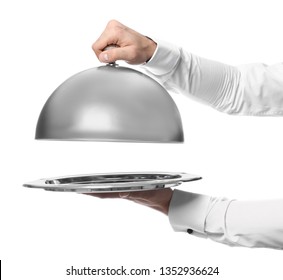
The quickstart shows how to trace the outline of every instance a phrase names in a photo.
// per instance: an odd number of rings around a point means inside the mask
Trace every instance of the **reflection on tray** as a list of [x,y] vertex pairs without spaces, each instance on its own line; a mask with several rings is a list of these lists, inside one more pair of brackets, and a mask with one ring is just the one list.
[[180,175],[160,174],[108,174],[104,175],[90,175],[75,177],[70,177],[51,179],[45,181],[46,184],[54,184],[58,185],[74,183],[75,184],[99,184],[104,183],[102,184],[113,183],[121,183],[145,181],[160,180],[176,179],[180,178]]

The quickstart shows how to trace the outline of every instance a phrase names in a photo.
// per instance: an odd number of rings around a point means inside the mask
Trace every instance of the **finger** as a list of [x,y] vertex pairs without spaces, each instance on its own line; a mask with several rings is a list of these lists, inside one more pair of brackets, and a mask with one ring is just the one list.
[[117,39],[114,33],[114,35],[108,34],[103,33],[96,42],[93,43],[92,48],[98,58],[99,58],[99,56],[104,50],[107,46],[112,45],[116,45],[118,40],[118,37]]
[[99,59],[100,61],[105,63],[114,62],[118,60],[123,60],[129,63],[133,64],[137,64],[141,63],[140,61],[136,60],[136,54],[133,46],[128,46],[124,47],[119,47],[103,51],[99,54]]
[[125,198],[130,198],[130,192],[110,192],[108,193],[84,193],[82,194],[89,195],[94,197],[103,198],[122,198],[127,199]]
[[115,45],[115,44],[119,45],[118,43],[121,39],[123,37],[125,26],[123,25],[119,22],[115,20],[110,20],[112,21],[109,21],[105,29],[98,39],[97,39],[95,43],[93,43],[92,47],[98,58],[100,54],[108,45]]
[[130,192],[120,192],[119,195],[119,197],[125,199],[129,199],[130,197]]
[[119,193],[113,192],[109,192],[111,193],[85,193],[83,194],[99,198],[119,198]]

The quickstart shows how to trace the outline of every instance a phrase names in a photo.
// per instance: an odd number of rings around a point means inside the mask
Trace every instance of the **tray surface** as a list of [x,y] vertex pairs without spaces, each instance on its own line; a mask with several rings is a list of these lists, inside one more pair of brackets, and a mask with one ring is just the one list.
[[184,182],[194,181],[202,178],[199,176],[185,173],[159,172],[134,172],[132,173],[110,173],[98,174],[78,175],[49,178],[42,179],[27,183],[23,185],[24,187],[44,189],[50,191],[62,191],[69,192],[90,193],[113,192],[121,192],[138,191],[174,187],[179,185]]

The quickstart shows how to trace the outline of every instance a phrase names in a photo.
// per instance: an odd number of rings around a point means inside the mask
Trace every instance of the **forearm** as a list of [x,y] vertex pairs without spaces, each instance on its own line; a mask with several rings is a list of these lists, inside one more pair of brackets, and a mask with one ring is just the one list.
[[283,64],[279,64],[271,66],[267,66],[263,64],[253,64],[236,67],[228,65],[196,56],[187,52],[183,49],[167,43],[159,42],[155,53],[152,58],[146,66],[146,69],[160,81],[167,90],[181,93],[211,106],[219,111],[231,114],[246,115],[283,115]]
[[218,242],[232,246],[259,247],[273,248],[278,249],[283,249],[283,200],[269,201],[236,201],[223,198],[213,198],[205,195],[195,194],[175,190],[171,202],[169,210],[169,219],[171,224],[175,231],[187,232],[197,236],[211,239]]
[[[226,210],[226,214],[224,218],[225,234],[228,244],[250,247],[262,247],[278,249],[283,249],[283,200],[250,201],[232,201]],[[217,207],[214,208],[216,209],[211,211],[206,220],[209,225],[215,224],[215,220],[217,217]],[[212,227],[210,229],[208,226],[207,231],[213,239],[213,235],[217,238],[214,231],[216,229]]]

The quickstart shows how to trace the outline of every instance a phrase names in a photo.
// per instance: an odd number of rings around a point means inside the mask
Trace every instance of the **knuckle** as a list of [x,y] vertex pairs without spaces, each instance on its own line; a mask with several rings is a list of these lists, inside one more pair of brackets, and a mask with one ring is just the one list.
[[116,20],[113,19],[108,22],[107,27],[106,26],[107,31],[113,33],[113,35],[115,34],[117,36],[121,36],[123,35],[125,30],[126,30],[126,27],[122,24]]
[[100,51],[97,45],[97,42],[94,42],[92,45],[92,49],[95,53],[97,56],[100,52]]
[[115,35],[119,38],[123,38],[122,37],[124,34],[124,30],[118,27],[116,27],[114,31]]
[[113,19],[109,21],[107,25],[107,27],[111,28],[119,26],[120,24],[117,20]]

